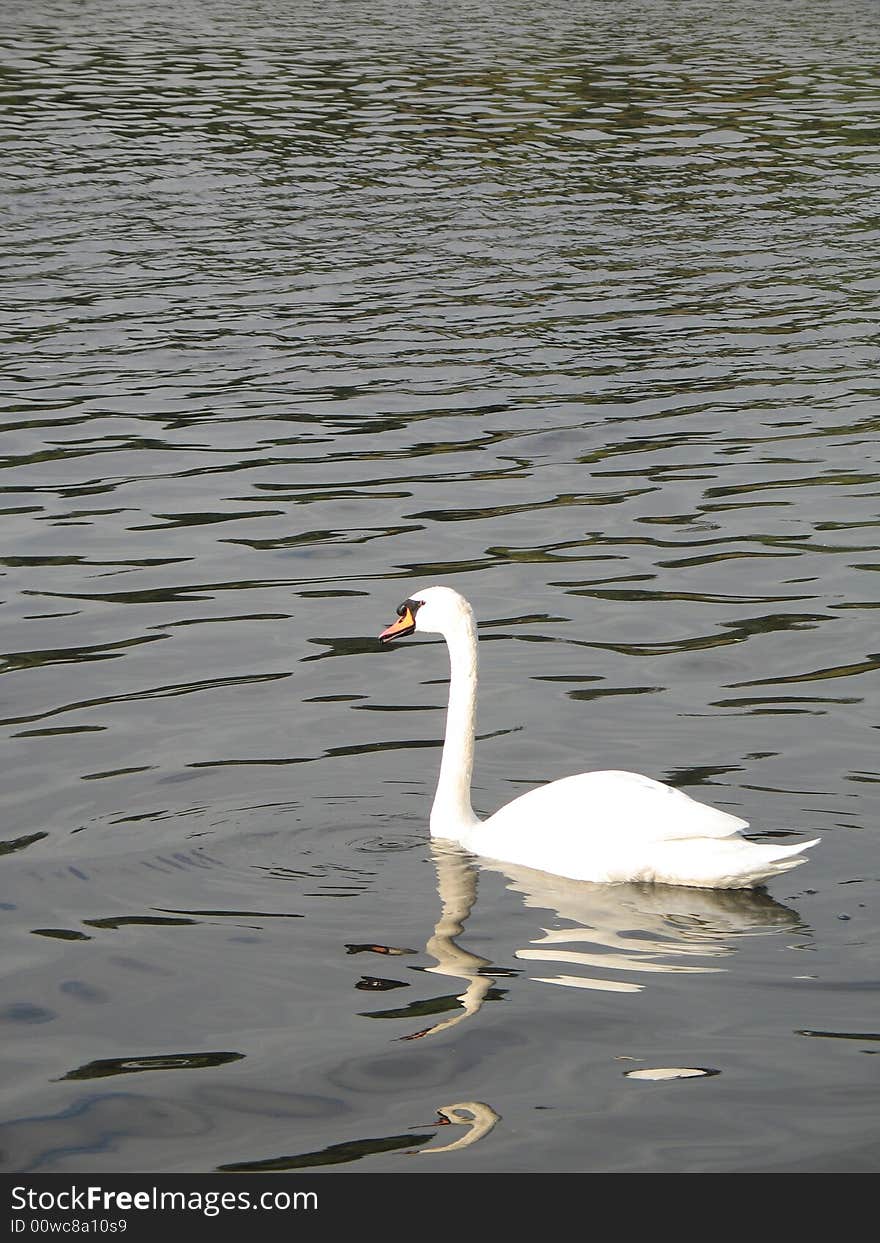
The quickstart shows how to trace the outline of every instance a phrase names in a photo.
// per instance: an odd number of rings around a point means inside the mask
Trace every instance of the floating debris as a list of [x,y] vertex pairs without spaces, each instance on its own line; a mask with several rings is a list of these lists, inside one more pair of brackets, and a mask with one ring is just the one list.
[[371,943],[346,943],[345,948],[348,954],[354,954],[367,952],[372,953],[388,955],[397,955],[414,954],[418,951],[409,948],[401,947],[394,947]]
[[692,1067],[657,1067],[655,1068],[641,1068],[623,1072],[625,1077],[641,1080],[654,1081],[663,1081],[720,1075],[720,1070],[710,1068]]
[[371,991],[385,991],[409,986],[406,982],[395,980],[369,976],[363,976],[355,985],[356,989]]

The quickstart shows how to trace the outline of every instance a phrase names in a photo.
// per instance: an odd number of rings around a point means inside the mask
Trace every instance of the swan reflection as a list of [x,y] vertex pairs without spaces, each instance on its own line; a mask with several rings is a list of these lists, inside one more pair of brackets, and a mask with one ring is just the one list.
[[466,1101],[447,1105],[438,1108],[441,1124],[464,1125],[467,1129],[461,1136],[446,1145],[427,1147],[413,1151],[420,1154],[433,1154],[458,1150],[468,1147],[482,1139],[494,1128],[501,1117],[485,1102]]
[[425,971],[467,981],[467,988],[457,998],[461,1005],[461,1011],[429,1027],[412,1033],[402,1039],[416,1039],[451,1028],[479,1011],[495,981],[493,974],[484,974],[492,965],[490,961],[461,947],[454,938],[461,935],[477,896],[477,873],[472,857],[452,844],[442,845],[432,842],[431,847],[436,869],[441,912],[433,933],[426,944],[426,952],[434,958],[436,965],[427,967]]
[[[639,977],[660,974],[708,974],[728,969],[721,963],[735,952],[738,938],[801,929],[800,915],[758,890],[716,890],[634,884],[606,885],[575,881],[513,865],[491,862],[482,865],[507,877],[507,888],[521,896],[525,907],[543,912],[547,923],[564,920],[568,927],[540,927],[528,945],[517,949],[514,955],[520,962],[559,965],[559,972],[528,975],[533,981],[583,989],[629,994],[641,992],[645,986]],[[415,1039],[447,1030],[478,1012],[502,971],[458,942],[477,897],[478,866],[474,858],[451,842],[431,842],[442,913],[425,948],[436,963],[425,970],[467,982],[458,999],[461,1011],[402,1039]]]

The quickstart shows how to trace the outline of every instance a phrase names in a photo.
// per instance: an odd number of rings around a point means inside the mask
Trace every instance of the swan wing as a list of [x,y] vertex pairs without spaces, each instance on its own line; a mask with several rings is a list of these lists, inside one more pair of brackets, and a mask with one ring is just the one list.
[[474,853],[504,863],[513,863],[573,879],[604,883],[645,882],[715,888],[749,888],[804,862],[800,855],[816,841],[786,845],[755,843],[739,835],[748,822],[700,803],[680,791],[635,773],[609,771],[577,775],[531,790],[461,836],[461,843]]
[[503,807],[483,824],[482,829],[507,833],[521,830],[539,837],[556,829],[594,831],[618,843],[624,840],[641,843],[702,837],[731,838],[749,825],[744,819],[701,803],[679,790],[640,774],[623,771],[598,771],[566,777],[530,791]]

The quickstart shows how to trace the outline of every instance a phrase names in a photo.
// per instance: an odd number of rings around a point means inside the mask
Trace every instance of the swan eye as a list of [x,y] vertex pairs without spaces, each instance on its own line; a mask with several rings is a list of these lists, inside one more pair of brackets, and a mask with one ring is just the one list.
[[379,636],[380,642],[386,643],[400,636],[411,634],[416,629],[415,614],[422,601],[407,600],[397,607],[396,612],[398,620],[381,632]]

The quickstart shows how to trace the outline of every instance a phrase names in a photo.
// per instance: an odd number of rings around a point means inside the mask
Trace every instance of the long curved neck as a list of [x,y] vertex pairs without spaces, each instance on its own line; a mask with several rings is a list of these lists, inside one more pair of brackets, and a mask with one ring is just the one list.
[[471,805],[470,791],[473,765],[477,678],[477,637],[473,614],[465,614],[456,620],[455,626],[445,635],[450,657],[450,685],[445,734],[440,773],[430,820],[430,831],[432,836],[460,839],[462,832],[474,827],[478,822]]

